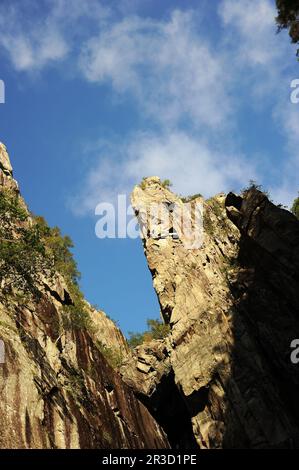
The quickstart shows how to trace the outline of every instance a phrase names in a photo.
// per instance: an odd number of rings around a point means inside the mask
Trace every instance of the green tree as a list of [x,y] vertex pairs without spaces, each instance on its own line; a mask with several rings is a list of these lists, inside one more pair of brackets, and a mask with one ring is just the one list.
[[[299,4],[298,0],[276,0],[276,4],[278,13],[276,20],[278,27],[278,33],[283,29],[288,29],[290,37],[293,43],[299,43]],[[297,51],[297,57],[299,54],[299,48]]]
[[69,236],[63,236],[58,227],[50,228],[44,218],[40,216],[34,216],[34,223],[39,234],[41,242],[44,247],[46,255],[52,261],[54,270],[62,274],[67,283],[72,300],[71,304],[63,306],[63,326],[65,330],[76,329],[92,331],[93,324],[84,301],[83,295],[78,285],[80,274],[78,271],[76,262],[71,251],[73,247],[73,242]]
[[163,339],[169,334],[170,330],[170,326],[159,319],[147,319],[147,323],[148,329],[143,332],[129,332],[129,336],[128,343],[132,349],[133,348],[143,343],[148,342],[154,339]]
[[184,196],[180,196],[181,199],[183,203],[187,203],[192,201],[200,197],[203,197],[201,193],[197,193],[193,195]]
[[57,227],[50,228],[44,218],[40,216],[35,216],[34,219],[37,229],[44,244],[47,252],[53,259],[55,269],[59,272],[68,280],[72,282],[77,283],[80,277],[76,262],[71,251],[74,245],[70,237],[62,235],[60,229]]
[[[170,189],[171,185],[172,187],[172,182],[168,179],[166,179],[161,181],[161,185],[166,189]],[[146,187],[146,179],[149,177],[143,177],[141,183],[139,184],[140,188],[144,190]]]
[[0,193],[0,280],[5,280],[5,286],[3,291],[10,291],[13,286],[15,291],[30,292],[37,295],[38,291],[36,284],[39,278],[38,274],[42,269],[51,269],[51,262],[45,255],[45,249],[40,237],[39,230],[30,218],[30,216],[21,198],[13,192],[3,189]]
[[291,210],[291,211],[299,220],[299,194],[298,192],[298,197],[294,200]]
[[129,333],[128,343],[131,348],[134,348],[139,345],[143,343],[143,333],[138,333],[130,331],[129,331],[128,335]]
[[62,274],[67,284],[72,299],[69,305],[64,306],[63,325],[65,329],[75,328],[92,330],[92,323],[83,296],[78,285],[79,273],[71,250],[73,244],[70,238],[62,235],[58,227],[50,228],[43,217],[33,215],[29,213],[22,199],[12,191],[4,189],[0,193],[0,281],[5,280],[2,292],[11,293],[13,287],[14,295],[19,295],[25,299],[30,294],[39,297],[41,293],[39,286],[41,276],[45,271],[49,277],[57,271]]
[[123,356],[120,350],[118,350],[112,347],[108,347],[99,340],[96,340],[96,345],[98,349],[103,355],[112,368],[116,369],[120,367],[122,363],[123,359]]
[[250,191],[253,190],[257,190],[261,192],[271,201],[271,197],[269,191],[264,189],[263,187],[254,180],[250,179],[249,182],[248,186],[242,189],[241,192],[244,196],[245,195]]
[[170,329],[169,324],[165,324],[164,322],[159,319],[147,319],[147,322],[148,330],[152,335],[153,339],[163,339],[169,333]]
[[173,184],[172,183],[169,179],[164,179],[166,180],[163,180],[161,184],[162,184],[162,186],[166,189],[170,189],[168,188],[172,187]]

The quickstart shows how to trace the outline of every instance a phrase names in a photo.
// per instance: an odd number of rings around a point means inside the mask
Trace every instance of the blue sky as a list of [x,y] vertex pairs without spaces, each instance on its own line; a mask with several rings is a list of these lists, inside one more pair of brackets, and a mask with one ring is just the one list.
[[290,204],[298,190],[299,105],[290,103],[291,81],[299,77],[299,66],[295,58],[295,50],[286,33],[276,34],[274,0],[215,1],[143,0],[103,1],[91,0],[5,1],[0,4],[0,77],[6,84],[6,103],[0,105],[0,140],[6,144],[23,194],[33,212],[44,215],[51,225],[57,225],[74,240],[76,257],[82,276],[81,284],[86,297],[117,320],[124,331],[144,329],[146,317],[159,317],[159,308],[152,286],[140,240],[98,240],[95,235],[95,207],[99,202],[114,201],[118,193],[129,193],[145,174],[172,179],[175,191],[183,194],[202,193],[207,197],[221,191],[238,190],[254,179],[269,189],[275,201]]

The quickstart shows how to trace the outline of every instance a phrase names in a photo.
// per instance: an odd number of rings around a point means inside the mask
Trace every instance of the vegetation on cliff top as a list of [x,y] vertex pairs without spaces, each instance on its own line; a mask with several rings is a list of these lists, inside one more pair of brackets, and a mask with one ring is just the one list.
[[292,206],[291,211],[299,220],[299,194],[298,192],[298,197],[296,198],[295,199]]
[[14,291],[29,292],[35,295],[39,295],[36,286],[40,271],[44,269],[50,269],[51,265],[45,251],[45,247],[42,242],[38,225],[34,224],[30,219],[28,212],[17,195],[5,189],[0,192],[0,280],[7,280],[3,286],[3,292],[12,291],[12,286]]
[[73,257],[71,250],[74,246],[72,241],[69,236],[65,235],[65,236],[62,235],[60,229],[56,226],[52,228],[48,226],[48,225],[44,218],[40,216],[34,216],[34,223],[38,230],[41,239],[45,246],[46,252],[52,259],[55,269],[62,274],[65,278],[73,283],[77,284],[80,277],[76,262]]
[[[73,244],[69,236],[63,236],[58,226],[51,228],[43,217],[30,214],[19,196],[10,190],[2,189],[0,193],[0,281],[4,280],[2,290],[8,297],[12,296],[22,303],[27,301],[31,297],[38,300],[41,295],[40,287],[42,276],[51,277],[57,272],[61,274],[66,282],[72,303],[62,306],[62,322],[58,327],[61,331],[74,330],[86,330],[92,334],[96,332],[85,301],[78,284],[80,276],[76,262],[71,251]],[[96,340],[96,346],[106,359],[109,364],[114,368],[120,365],[122,358],[119,352],[102,344],[100,340]]]
[[[172,187],[172,182],[168,179],[166,179],[161,181],[161,185],[166,189],[170,189],[171,185]],[[146,186],[146,181],[147,177],[143,177],[141,183],[139,184],[140,188],[144,190]]]
[[203,197],[201,193],[196,193],[196,194],[185,196],[180,196],[181,199],[183,203],[186,203],[191,202],[196,199],[202,197]]
[[[276,0],[276,4],[278,12],[278,17],[277,15],[276,20],[278,27],[278,33],[283,29],[288,29],[290,37],[293,43],[299,43],[299,5],[298,0]],[[297,51],[297,57],[299,54],[299,48]]]
[[133,332],[129,332],[129,336],[128,343],[132,349],[133,348],[143,343],[148,342],[154,339],[163,339],[169,334],[170,330],[170,326],[158,319],[147,319],[147,323],[148,329],[141,333]]
[[97,340],[95,344],[98,349],[103,355],[107,361],[110,366],[115,369],[119,368],[123,361],[123,356],[121,351],[119,348],[118,350],[112,347],[109,347],[104,344],[99,340]]
[[71,239],[67,236],[63,236],[58,227],[50,228],[43,217],[30,215],[19,196],[9,190],[3,189],[0,193],[0,279],[5,281],[3,289],[5,293],[14,293],[23,294],[24,298],[30,294],[37,298],[41,295],[39,285],[43,272],[52,277],[56,271],[63,276],[67,284],[73,303],[63,307],[64,311],[63,327],[67,329],[72,328],[83,328],[87,329],[91,327],[91,322],[84,303],[84,299],[78,285],[79,275],[76,263],[70,250],[73,246]]

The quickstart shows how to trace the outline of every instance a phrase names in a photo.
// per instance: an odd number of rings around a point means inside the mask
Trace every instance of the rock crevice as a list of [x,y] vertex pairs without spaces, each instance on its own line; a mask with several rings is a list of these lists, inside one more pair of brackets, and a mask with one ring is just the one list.
[[[15,282],[12,269],[8,276],[2,269],[0,283],[0,337],[5,343],[5,363],[0,365],[0,448],[175,448],[184,449],[227,448],[299,448],[299,409],[297,402],[299,387],[299,367],[290,361],[290,343],[299,336],[299,222],[291,213],[272,204],[264,194],[253,187],[241,194],[220,194],[206,201],[200,196],[185,201],[165,187],[158,177],[146,178],[133,192],[132,201],[142,229],[142,242],[164,321],[170,325],[170,332],[166,338],[145,343],[131,351],[122,333],[110,318],[80,297],[79,311],[75,310],[77,289],[71,289],[65,276],[58,270],[45,268],[42,263],[34,265],[38,271],[30,278],[34,285],[32,291],[23,293],[24,284]],[[24,230],[33,226],[34,220],[20,194],[5,146],[0,143],[0,192],[4,199],[10,194],[19,207],[10,209],[19,219],[0,214],[2,229],[10,228],[17,241]],[[173,207],[183,208],[190,201],[193,212],[197,202],[203,207],[203,229],[199,220],[192,218],[194,233],[203,237],[201,246],[190,246],[190,231],[183,240],[174,222]],[[160,204],[172,214],[166,227],[158,214],[150,231],[146,225],[146,216],[152,204]],[[82,321],[79,325],[66,316],[71,310]],[[39,247],[40,262],[47,251]],[[7,240],[1,240],[4,256]]]

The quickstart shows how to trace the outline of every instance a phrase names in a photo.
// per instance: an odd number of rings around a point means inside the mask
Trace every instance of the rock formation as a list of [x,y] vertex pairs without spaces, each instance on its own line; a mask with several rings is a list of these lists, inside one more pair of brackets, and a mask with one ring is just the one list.
[[[79,328],[74,324],[65,327],[65,307],[73,304],[72,293],[63,276],[58,272],[49,272],[41,267],[35,274],[34,295],[16,290],[17,280],[12,273],[9,277],[2,273],[0,297],[0,337],[5,346],[5,362],[0,365],[0,448],[168,448],[168,442],[164,433],[146,408],[123,381],[120,376],[107,362],[104,354],[112,351],[125,357],[130,353],[123,335],[103,312],[97,311],[85,302],[85,309],[91,320],[89,328]],[[12,175],[12,170],[5,146],[0,144],[0,186],[1,204],[0,224],[15,235],[13,241],[1,238],[2,250],[6,243],[20,242],[21,231],[35,223],[19,193],[18,186]],[[13,203],[9,217],[4,217],[3,198]],[[22,223],[14,218],[17,209],[22,216]]]
[[[218,195],[206,201],[200,196],[183,199],[173,193],[156,177],[147,178],[133,190],[132,202],[140,223],[144,248],[164,321],[171,326],[167,338],[145,342],[131,352],[122,333],[104,313],[93,308],[81,295],[74,279],[75,268],[67,251],[57,259],[55,249],[64,250],[68,242],[30,213],[19,192],[5,146],[0,143],[0,338],[5,344],[5,362],[0,365],[0,448],[171,448],[188,449],[225,448],[299,448],[299,407],[296,400],[299,387],[299,366],[290,361],[290,342],[299,336],[299,221],[290,213],[272,204],[262,192],[252,186],[240,196],[231,193]],[[192,223],[182,234],[176,220],[177,210],[187,209]],[[154,212],[149,228],[148,217],[154,205],[162,207],[162,212]],[[164,213],[170,214],[165,224]],[[196,218],[198,208],[202,217]]]
[[[299,390],[299,368],[290,362],[290,342],[299,336],[299,222],[292,214],[272,204],[263,193],[253,187],[240,196],[221,194],[204,202],[203,216],[204,226],[204,237],[202,247],[189,249],[181,238],[174,237],[170,226],[168,235],[163,233],[161,217],[154,218],[154,231],[143,230],[143,244],[164,320],[171,324],[171,333],[164,343],[167,368],[163,369],[156,359],[157,344],[143,346],[135,352],[135,375],[123,371],[123,377],[154,413],[158,402],[165,415],[170,405],[162,383],[171,382],[185,414],[175,421],[181,436],[168,436],[172,445],[205,448],[288,448],[299,446],[299,408],[297,404],[297,394]],[[184,206],[182,199],[166,189],[157,177],[145,179],[141,185],[134,188],[132,202],[143,228],[146,216],[153,204]],[[165,416],[157,418],[166,431]],[[203,202],[200,197],[190,203]]]

